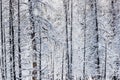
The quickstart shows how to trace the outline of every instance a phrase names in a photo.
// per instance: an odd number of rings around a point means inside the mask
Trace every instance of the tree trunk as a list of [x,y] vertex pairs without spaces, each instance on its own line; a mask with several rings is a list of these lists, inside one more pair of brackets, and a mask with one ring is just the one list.
[[6,33],[5,28],[4,26],[3,31],[4,41],[3,39],[4,47],[4,59],[5,57],[4,62],[5,66],[4,64],[5,75],[5,79],[7,79],[7,60],[6,56],[7,58],[6,49],[6,37],[5,33],[6,35],[5,31]]
[[95,2],[95,22],[96,26],[95,24],[96,28],[96,47],[95,47],[97,51],[96,52],[96,62],[97,68],[96,66],[97,74],[97,80],[101,79],[100,78],[100,64],[99,53],[98,49],[99,51],[98,47],[99,49],[99,42],[98,44],[99,40],[98,25],[98,20],[97,9],[98,11],[97,6],[97,0],[95,0],[94,4]]
[[86,66],[86,0],[85,0],[85,4],[84,13],[84,52],[83,59],[84,57],[83,68],[83,80],[85,80],[86,76],[86,70],[85,72]]
[[65,20],[66,24],[65,22],[66,30],[66,60],[65,58],[66,62],[66,67],[67,65],[66,70],[67,70],[66,75],[66,80],[72,80],[72,56],[73,58],[72,53],[72,27],[73,15],[73,11],[72,13],[73,9],[73,1],[72,0],[68,1],[70,0],[66,0],[62,3],[64,4],[65,14]]
[[70,0],[70,10],[71,8],[70,13],[70,65],[69,63],[70,67],[70,70],[69,68],[70,72],[69,70],[70,74],[70,80],[72,80],[73,79],[72,74],[72,69],[73,57],[73,50],[72,52],[73,48],[72,43],[72,38],[73,32],[72,34],[73,30],[73,0]]
[[14,9],[14,5],[13,7],[14,0],[10,0],[9,3],[9,25],[10,39],[10,55],[11,69],[10,68],[11,76],[11,80],[16,80],[16,76],[15,65],[15,48],[14,44],[15,46],[14,41],[14,28],[13,23]]
[[42,74],[41,65],[42,67],[41,62],[41,50],[42,48],[41,49],[42,45],[41,32],[41,25],[39,25],[39,38],[40,36],[39,40],[40,38],[39,42],[40,41],[39,45],[40,45],[39,58],[39,80],[42,80]]
[[37,80],[37,69],[36,71],[37,67],[37,60],[36,47],[35,33],[35,23],[33,11],[33,1],[31,0],[29,0],[29,9],[30,21],[30,25],[31,23],[30,28],[32,32],[31,35],[32,44],[32,48],[33,54],[32,52],[33,57],[33,61],[32,65],[33,69],[32,74],[33,75],[32,80]]
[[19,80],[22,80],[22,71],[21,66],[22,68],[21,63],[21,34],[20,21],[20,0],[18,0],[18,60],[19,72]]
[[5,65],[4,60],[4,41],[3,28],[3,24],[2,11],[2,0],[0,0],[0,14],[1,18],[0,16],[1,26],[1,68],[2,80],[5,80],[5,76],[4,65]]
[[107,41],[105,44],[105,65],[104,76],[104,80],[106,80],[107,67]]
[[63,50],[62,59],[62,69],[61,76],[61,80],[64,80],[64,52]]
[[66,53],[65,57],[66,65],[66,80],[69,80],[69,58],[68,45],[68,14],[67,7],[68,9],[67,4],[68,1],[64,1],[65,14],[65,20],[66,24],[65,22],[66,35]]

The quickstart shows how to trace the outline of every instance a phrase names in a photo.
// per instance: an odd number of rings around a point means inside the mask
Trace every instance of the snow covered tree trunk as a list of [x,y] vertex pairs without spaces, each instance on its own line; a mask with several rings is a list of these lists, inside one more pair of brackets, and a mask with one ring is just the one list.
[[35,33],[35,21],[33,11],[33,7],[34,3],[33,2],[35,1],[29,0],[29,8],[30,22],[31,35],[32,45],[32,55],[33,61],[32,65],[33,69],[32,74],[33,75],[32,80],[37,80],[37,58],[36,49],[37,51],[36,46]]
[[4,50],[4,32],[3,27],[4,29],[3,24],[2,11],[3,10],[2,7],[2,0],[0,0],[0,20],[1,24],[0,22],[1,30],[1,68],[2,80],[5,80],[5,71],[4,70],[5,66],[3,65],[5,65],[4,58],[5,55]]
[[[114,64],[115,69],[114,70],[114,74],[113,78],[114,80],[117,79],[115,80],[120,79],[119,67],[120,65],[120,58],[119,60],[120,56],[120,52],[119,54],[118,49],[120,49],[120,45],[119,47],[120,44],[118,40],[116,39],[119,39],[119,32],[120,34],[119,28],[120,30],[119,25],[120,21],[119,17],[120,11],[120,7],[119,9],[120,5],[119,7],[120,3],[119,0],[111,0],[111,13],[112,17],[111,22],[111,26],[113,34],[112,36],[112,38],[113,36],[116,41],[116,45],[114,42],[113,46],[117,48],[115,48],[114,52],[115,50],[116,52],[114,53],[117,53],[117,56],[116,56],[114,61],[115,65]],[[116,46],[117,46],[118,47],[116,47]]]
[[4,34],[3,32],[4,38],[4,42],[3,40],[4,46],[4,59],[5,57],[4,61],[5,65],[4,63],[5,75],[5,79],[7,79],[7,59],[6,46],[6,32],[5,27],[3,28]]
[[[93,77],[98,80],[100,79],[100,60],[99,56],[100,58],[99,53],[99,34],[98,21],[98,17],[97,13],[98,15],[98,10],[97,5],[98,7],[97,2],[97,0],[91,1],[93,0],[86,0],[86,7],[87,5],[86,12],[86,60],[88,60],[86,65],[87,67],[86,66],[87,71],[86,72],[86,76],[90,77],[89,76]],[[91,70],[95,70],[93,71],[91,73]]]
[[11,80],[16,80],[16,76],[15,63],[15,50],[14,37],[14,27],[13,23],[14,17],[13,18],[14,14],[14,4],[13,6],[14,0],[10,0],[9,3],[9,30],[10,44],[10,59],[11,65],[10,63],[11,67],[10,71],[11,73],[10,72],[11,76]]
[[22,70],[21,57],[21,33],[20,20],[20,0],[18,0],[18,60],[19,72],[19,80],[22,80]]
[[106,41],[105,46],[105,57],[104,55],[105,59],[104,58],[105,62],[104,69],[105,67],[104,72],[104,77],[103,75],[104,80],[106,80],[106,76],[107,66],[107,45],[108,47],[107,43]]
[[70,65],[69,63],[70,67],[70,80],[73,80],[72,70],[73,60],[73,49],[72,40],[73,36],[72,38],[73,34],[73,0],[70,0]]
[[42,61],[41,57],[42,59],[41,55],[42,51],[41,52],[42,46],[42,40],[41,33],[42,33],[41,29],[41,25],[39,25],[39,48],[40,46],[39,55],[39,80],[42,80],[42,71],[41,66],[42,68],[42,64],[41,61],[42,63],[41,59]]
[[98,29],[99,31],[98,24],[98,14],[97,16],[98,12],[97,5],[97,0],[95,0],[94,5],[95,3],[95,22],[96,30],[95,28],[96,31],[96,35],[95,33],[96,37],[96,41],[95,45],[96,43],[95,49],[96,47],[96,59],[97,59],[95,63],[97,64],[96,70],[97,72],[97,78],[95,79],[99,80],[100,78],[100,60],[99,56],[100,58],[99,53],[99,48],[98,50],[99,46],[99,36]]
[[64,53],[63,51],[62,58],[62,69],[61,76],[61,80],[64,80]]
[[84,54],[83,58],[84,62],[83,63],[83,80],[85,80],[86,76],[86,0],[85,0],[84,5],[85,6],[84,9],[84,49],[83,56]]
[[65,1],[64,3],[65,13],[65,17],[66,21],[65,19],[66,23],[64,24],[66,24],[65,28],[66,26],[66,60],[65,58],[66,62],[66,80],[70,79],[69,78],[69,58],[68,45],[68,28],[67,30],[68,26],[68,20],[67,22],[68,16],[68,11],[67,13],[68,7],[66,6],[68,6],[67,2],[69,1]]
[[73,11],[73,1],[72,0],[68,1],[70,0],[65,0],[63,4],[64,4],[65,14],[65,20],[66,24],[65,22],[66,28],[66,66],[67,64],[66,71],[67,69],[66,75],[66,79],[68,80],[72,80],[72,54],[73,56],[72,51],[72,28],[73,14],[72,9]]
[[1,71],[0,80],[119,80],[120,78],[120,47],[120,0],[7,0],[0,0],[0,52],[1,50],[0,57],[0,67]]

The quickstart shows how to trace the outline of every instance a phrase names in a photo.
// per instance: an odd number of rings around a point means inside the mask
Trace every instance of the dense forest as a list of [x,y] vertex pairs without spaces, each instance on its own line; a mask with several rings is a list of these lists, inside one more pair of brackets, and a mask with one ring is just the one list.
[[0,0],[0,80],[120,80],[120,0]]

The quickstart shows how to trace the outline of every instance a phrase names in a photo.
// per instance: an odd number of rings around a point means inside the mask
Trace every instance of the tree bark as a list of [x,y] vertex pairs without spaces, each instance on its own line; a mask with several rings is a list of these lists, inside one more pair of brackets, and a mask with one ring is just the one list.
[[37,60],[36,47],[35,33],[35,23],[33,11],[33,1],[31,0],[29,0],[29,9],[30,21],[30,25],[31,23],[30,28],[32,32],[31,35],[32,44],[32,48],[33,54],[32,52],[33,57],[33,61],[32,65],[33,69],[32,74],[33,75],[32,80],[37,80],[37,69],[36,71],[37,67]]
[[72,80],[72,56],[73,58],[72,54],[73,56],[72,51],[72,27],[73,15],[73,11],[72,13],[73,9],[73,1],[72,0],[68,1],[70,0],[66,0],[62,3],[64,4],[65,14],[65,21],[66,35],[66,60],[65,58],[66,62],[66,71],[67,69],[66,76],[66,80]]
[[83,60],[84,58],[83,67],[83,80],[85,80],[86,76],[86,70],[85,72],[86,68],[86,0],[85,0],[85,4],[84,13],[84,51]]
[[98,50],[99,46],[99,39],[98,26],[98,14],[97,16],[98,12],[97,5],[97,0],[95,0],[94,4],[95,2],[95,20],[96,32],[96,47],[95,47],[97,51],[96,52],[96,60],[97,68],[96,66],[97,74],[97,80],[101,79],[100,78],[100,63],[99,52],[99,48]]
[[62,71],[61,74],[62,72],[61,76],[61,80],[64,80],[64,52],[63,50],[62,59]]
[[4,60],[4,41],[3,28],[3,24],[2,11],[2,0],[0,0],[0,17],[1,25],[0,23],[1,27],[1,68],[2,80],[5,80],[5,76],[4,65],[5,65]]
[[70,3],[70,10],[71,8],[70,13],[71,13],[70,16],[70,70],[69,68],[70,72],[69,70],[70,74],[70,80],[74,79],[72,77],[72,69],[73,57],[73,49],[72,42],[72,38],[73,32],[72,34],[73,30],[73,0],[71,0]]
[[42,44],[41,31],[41,25],[39,25],[39,37],[40,41],[39,39],[40,43],[39,41],[40,48],[39,55],[39,80],[42,80],[42,74],[41,65],[42,67],[41,58],[41,54]]
[[10,72],[11,70],[11,80],[16,80],[16,76],[15,65],[15,47],[14,44],[15,46],[14,41],[14,30],[13,21],[14,17],[13,19],[14,13],[14,5],[13,7],[14,0],[10,0],[9,3],[9,25],[10,39],[10,57],[11,67]]
[[22,72],[21,59],[21,33],[20,20],[20,0],[18,0],[18,60],[19,72],[19,80],[22,80]]
[[66,65],[66,80],[69,80],[69,59],[68,46],[68,24],[67,26],[68,22],[68,14],[67,10],[68,6],[67,8],[67,2],[69,1],[64,1],[63,4],[64,2],[65,14],[65,23],[66,35],[66,53],[65,57]]
[[105,44],[105,65],[104,76],[104,80],[106,80],[107,68],[107,41]]

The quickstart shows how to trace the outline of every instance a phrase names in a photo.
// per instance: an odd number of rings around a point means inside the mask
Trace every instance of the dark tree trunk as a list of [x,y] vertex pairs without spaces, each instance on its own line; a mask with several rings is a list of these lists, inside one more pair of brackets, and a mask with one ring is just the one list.
[[5,33],[6,35],[5,31],[6,33],[5,28],[4,26],[3,31],[4,41],[3,39],[4,47],[4,62],[5,66],[4,64],[5,75],[5,79],[7,79],[7,60],[6,56],[7,58],[6,49],[6,37]]
[[[9,10],[9,42],[10,50],[9,48],[10,52],[10,79],[13,80],[12,77],[12,72],[13,74],[12,69],[12,53],[11,48],[12,50],[11,45],[11,10]],[[12,8],[10,6],[11,4],[10,3],[12,2],[9,2],[9,8]]]
[[63,79],[64,73],[64,52],[63,50],[62,59],[62,69],[61,80],[65,80]]
[[66,0],[62,3],[64,3],[65,13],[65,20],[66,24],[65,22],[66,32],[66,56],[65,54],[66,60],[65,58],[66,62],[66,71],[67,69],[66,76],[66,80],[72,80],[72,56],[73,58],[72,54],[73,56],[72,51],[72,29],[73,15],[73,11],[72,13],[73,9],[73,1],[72,0],[68,1],[70,0]]
[[3,30],[4,32],[3,28],[3,24],[2,11],[2,0],[0,0],[0,15],[1,27],[1,68],[2,80],[5,80],[5,76],[4,65],[5,65],[4,60],[4,37]]
[[11,69],[10,68],[11,76],[11,80],[16,80],[16,76],[15,65],[15,48],[14,44],[15,46],[14,41],[14,28],[13,23],[14,9],[14,5],[13,7],[14,0],[10,0],[9,3],[9,27],[10,41],[10,55]]
[[42,74],[41,65],[42,67],[41,60],[41,48],[42,50],[41,46],[42,48],[42,44],[41,31],[41,25],[39,25],[39,35],[40,39],[39,42],[40,40],[39,46],[40,44],[40,49],[39,53],[40,51],[39,56],[39,80],[42,80]]
[[3,30],[4,28],[4,34],[3,32],[4,38],[4,43],[3,41],[4,45],[4,55],[5,59],[4,60],[5,64],[4,68],[5,66],[5,79],[7,79],[7,60],[6,47],[6,38],[5,31],[6,33],[5,28],[4,26]]
[[21,34],[20,21],[20,0],[18,0],[18,60],[19,72],[19,80],[22,80],[22,71],[21,66],[22,68],[21,63]]
[[107,64],[107,41],[105,44],[105,65],[104,76],[104,80],[106,80],[106,76]]
[[97,13],[98,15],[97,10],[98,10],[97,7],[97,0],[94,1],[95,5],[95,20],[96,32],[96,45],[97,43],[96,47],[95,47],[97,51],[96,52],[96,60],[97,68],[96,66],[97,73],[97,77],[96,75],[97,79],[98,80],[100,79],[100,63],[99,52],[98,47],[99,49],[99,42],[98,44],[99,40],[98,25],[98,17]]
[[85,59],[86,55],[86,0],[85,0],[85,4],[84,15],[84,54],[83,59],[84,57],[83,68],[83,80],[85,80],[86,76],[86,70],[85,72],[86,66],[86,57]]
[[68,42],[68,1],[64,1],[65,14],[65,20],[66,24],[65,22],[66,26],[65,24],[66,29],[65,27],[66,31],[66,53],[65,57],[66,65],[66,80],[69,80],[69,54],[68,45],[69,47]]
[[70,65],[69,63],[70,67],[69,71],[70,73],[70,80],[72,80],[72,69],[73,57],[73,53],[72,49],[73,51],[72,47],[73,49],[72,44],[72,36],[73,32],[72,34],[73,30],[73,0],[71,0],[70,3],[70,10],[71,8],[70,13],[71,13],[70,16]]

